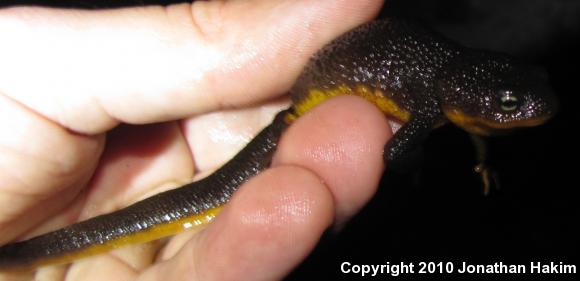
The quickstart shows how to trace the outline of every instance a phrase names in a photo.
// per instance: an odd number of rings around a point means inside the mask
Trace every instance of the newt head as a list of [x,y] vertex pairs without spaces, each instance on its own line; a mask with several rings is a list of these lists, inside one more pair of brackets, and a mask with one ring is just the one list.
[[483,135],[497,134],[510,129],[540,125],[545,122],[556,113],[558,105],[557,100],[548,82],[547,74],[543,69],[518,62],[501,54],[489,53],[480,54],[474,52],[458,56],[443,72],[442,78],[437,80],[438,92],[443,112],[450,121],[468,132]]

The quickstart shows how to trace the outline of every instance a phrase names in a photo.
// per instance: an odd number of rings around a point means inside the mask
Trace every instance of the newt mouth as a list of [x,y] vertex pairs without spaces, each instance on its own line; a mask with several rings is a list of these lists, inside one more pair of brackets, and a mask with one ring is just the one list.
[[549,114],[532,118],[517,120],[502,122],[486,119],[476,116],[469,115],[458,109],[453,108],[449,109],[443,110],[445,115],[452,123],[469,132],[474,134],[487,136],[490,135],[504,134],[514,129],[537,126],[546,123],[554,114]]

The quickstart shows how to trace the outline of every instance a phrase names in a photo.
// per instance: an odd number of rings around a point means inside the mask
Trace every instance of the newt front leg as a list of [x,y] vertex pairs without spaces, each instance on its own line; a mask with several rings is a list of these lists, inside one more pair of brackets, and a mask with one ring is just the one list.
[[427,136],[433,125],[438,119],[434,116],[424,115],[419,115],[413,117],[397,131],[393,137],[385,146],[385,151],[384,158],[386,163],[400,160],[406,156],[410,152],[418,148],[418,147]]

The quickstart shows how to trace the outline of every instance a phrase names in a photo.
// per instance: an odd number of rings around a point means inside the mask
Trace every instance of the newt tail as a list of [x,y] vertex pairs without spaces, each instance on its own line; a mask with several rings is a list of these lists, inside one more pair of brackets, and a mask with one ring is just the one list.
[[[278,114],[275,120],[230,161],[213,174],[202,180],[154,196],[111,214],[100,216],[26,241],[18,242],[0,247],[0,270],[17,267],[33,267],[55,263],[66,263],[78,258],[109,250],[127,244],[149,241],[175,233],[190,226],[209,222],[243,183],[268,167],[282,131],[296,119],[327,99],[342,95],[357,95],[376,105],[387,117],[404,123],[385,146],[384,158],[392,166],[415,150],[430,131],[446,123],[451,123],[472,134],[485,136],[523,127],[535,126],[545,122],[554,115],[557,109],[557,101],[543,71],[506,55],[463,47],[419,25],[398,19],[386,19],[365,24],[335,39],[312,57],[289,92],[293,103],[291,109]],[[485,165],[480,165],[480,173],[488,188],[492,172]],[[485,164],[483,153],[479,154],[481,164]]]
[[289,124],[285,121],[286,111],[281,111],[272,123],[261,131],[253,140],[230,161],[208,177],[181,187],[161,193],[115,212],[99,216],[25,241],[13,243],[0,247],[0,270],[9,269],[26,269],[55,264],[65,264],[77,259],[101,253],[130,244],[147,242],[178,233],[189,228],[210,222],[218,213],[222,207],[242,184],[269,166],[280,136]]

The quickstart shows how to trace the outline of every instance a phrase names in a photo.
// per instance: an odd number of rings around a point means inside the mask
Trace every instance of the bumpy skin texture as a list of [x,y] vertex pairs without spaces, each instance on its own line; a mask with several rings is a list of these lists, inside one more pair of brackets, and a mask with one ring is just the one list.
[[0,248],[0,270],[4,268],[29,268],[47,264],[67,262],[86,255],[82,252],[87,251],[92,247],[118,241],[164,224],[181,223],[183,219],[197,215],[201,215],[212,209],[218,208],[226,203],[239,186],[268,167],[282,131],[288,126],[283,120],[286,111],[279,113],[272,123],[261,131],[252,142],[251,142],[232,159],[217,171],[203,179],[172,190],[161,193],[111,214],[103,215],[21,242],[6,245]]
[[[362,85],[377,93],[384,99],[391,100],[410,114],[409,120],[400,120],[406,123],[386,147],[386,161],[399,160],[404,154],[415,147],[431,129],[445,122],[449,114],[454,114],[450,119],[453,123],[472,133],[487,135],[497,131],[516,127],[536,125],[543,122],[555,113],[557,106],[555,97],[548,85],[547,76],[541,69],[521,63],[502,54],[464,48],[416,24],[401,20],[382,20],[365,25],[336,39],[317,53],[310,62],[290,92],[294,103],[298,105],[307,100],[312,88],[330,92],[337,87],[344,86],[353,89]],[[385,115],[393,115],[386,109]]]
[[92,250],[95,246],[115,244],[113,247],[145,240],[131,238],[160,226],[183,223],[184,218],[203,215],[225,204],[240,185],[267,167],[280,135],[291,122],[322,101],[336,95],[359,95],[375,103],[387,116],[406,122],[386,146],[385,158],[389,161],[398,159],[416,146],[430,130],[448,120],[472,133],[487,134],[515,127],[537,125],[553,115],[556,109],[556,102],[541,71],[522,64],[503,55],[465,49],[417,25],[399,20],[382,20],[364,25],[334,40],[313,57],[290,92],[294,105],[289,111],[280,113],[276,119],[231,160],[208,178],[149,198],[119,211],[91,219],[29,240],[0,247],[0,269],[14,267],[30,267],[57,262],[61,263],[98,252]]
[[463,129],[473,133],[488,135],[505,129],[523,126],[532,126],[543,122],[555,113],[558,106],[557,101],[549,86],[547,75],[543,70],[536,67],[524,64],[504,55],[480,51],[466,50],[460,56],[450,63],[450,67],[444,68],[440,75],[446,79],[439,79],[438,83],[439,93],[442,109],[448,115],[453,111],[460,111],[467,116],[475,117],[486,124],[486,128],[481,128],[482,124],[471,124],[467,127],[459,124]]
[[413,23],[397,20],[385,20],[366,25],[342,36],[325,47],[315,55],[290,92],[294,103],[298,104],[307,97],[309,90],[313,88],[328,89],[343,85],[353,88],[362,85],[381,92],[384,97],[394,101],[401,108],[411,113],[411,120],[399,120],[407,123],[389,144],[386,154],[387,161],[399,158],[439,121],[442,115],[437,94],[434,90],[437,75],[450,60],[459,55],[459,47],[444,38]]

